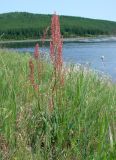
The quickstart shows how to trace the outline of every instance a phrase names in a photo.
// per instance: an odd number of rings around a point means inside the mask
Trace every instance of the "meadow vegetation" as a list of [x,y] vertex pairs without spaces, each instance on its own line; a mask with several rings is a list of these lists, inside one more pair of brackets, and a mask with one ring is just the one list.
[[40,91],[38,92],[30,85],[29,76],[29,69],[28,62],[30,58],[30,55],[14,53],[11,51],[1,50],[0,53],[0,159],[7,157],[11,159],[23,160],[42,159],[71,159],[69,160],[76,159],[82,160],[89,159],[104,159],[111,160],[115,159],[116,154],[115,150],[116,144],[116,134],[115,130],[116,124],[115,125],[116,115],[115,113],[116,109],[116,86],[106,80],[101,80],[96,74],[92,73],[85,74],[82,68],[76,72],[74,70],[72,66],[66,75],[65,73],[64,79],[65,83],[56,92],[54,96],[54,107],[50,104],[51,94],[51,89],[54,82],[51,80],[53,68],[51,65],[44,61],[44,71],[41,76],[41,81],[39,87]]
[[26,54],[20,54],[13,51],[5,50],[0,50],[0,159],[5,160],[9,159],[14,160],[69,160],[114,160],[116,156],[116,113],[115,115],[116,107],[116,85],[109,80],[98,76],[95,72],[91,72],[82,66],[81,65],[77,71],[73,65],[67,67],[63,66],[62,53],[62,39],[60,35],[60,27],[57,15],[52,16],[51,32],[52,34],[50,46],[50,57],[49,59],[39,51],[39,45],[36,45],[34,55]]

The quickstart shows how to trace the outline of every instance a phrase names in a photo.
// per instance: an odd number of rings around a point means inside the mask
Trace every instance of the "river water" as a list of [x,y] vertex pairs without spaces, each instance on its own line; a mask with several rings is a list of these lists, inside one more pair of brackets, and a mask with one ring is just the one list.
[[[108,75],[115,81],[116,81],[116,41],[91,41],[75,42],[71,41],[73,42],[65,42],[63,45],[63,56],[64,62],[67,62],[75,64],[79,63],[80,64],[88,65],[92,68],[99,71],[104,73]],[[19,43],[14,45],[15,44],[9,45],[4,45],[4,47],[17,50],[21,52],[29,52],[33,53],[34,51],[34,45],[37,43],[35,42],[31,43],[24,43],[19,45]],[[49,46],[45,44],[44,48],[40,47],[40,50],[42,51],[44,50],[47,54],[49,51]]]

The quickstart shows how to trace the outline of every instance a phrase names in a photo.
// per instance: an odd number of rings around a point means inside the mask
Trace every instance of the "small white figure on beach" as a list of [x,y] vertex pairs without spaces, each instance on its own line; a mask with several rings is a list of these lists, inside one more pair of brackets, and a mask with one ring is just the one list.
[[102,56],[101,55],[101,60],[104,67],[105,67],[104,58],[106,57]]
[[104,60],[104,56],[101,56],[102,63]]

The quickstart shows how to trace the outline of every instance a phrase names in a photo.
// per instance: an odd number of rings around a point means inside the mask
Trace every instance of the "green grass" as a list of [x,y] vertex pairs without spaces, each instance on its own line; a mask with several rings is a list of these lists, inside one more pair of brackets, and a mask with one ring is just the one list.
[[114,160],[116,156],[116,113],[116,85],[111,83],[109,80],[100,78],[96,73],[87,71],[87,75],[83,69],[75,71],[73,67],[70,67],[70,71],[66,71],[64,78],[65,82],[63,87],[59,85],[54,95],[54,107],[52,112],[49,104],[51,96],[51,90],[53,83],[52,74],[53,70],[52,66],[44,60],[42,63],[43,65],[43,69],[41,77],[41,80],[36,79],[39,84],[39,92],[36,92],[31,85],[29,79],[29,71],[28,62],[30,58],[30,54],[20,54],[10,51],[4,50],[0,50],[0,160],[4,159],[17,160],[83,160]]

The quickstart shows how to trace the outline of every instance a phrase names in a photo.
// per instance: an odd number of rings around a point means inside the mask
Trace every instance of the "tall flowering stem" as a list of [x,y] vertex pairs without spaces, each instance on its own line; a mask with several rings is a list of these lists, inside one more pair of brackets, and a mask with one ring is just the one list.
[[[35,68],[32,58],[29,60],[29,66],[30,72],[29,76],[30,82],[34,89],[38,91],[39,86],[37,86],[39,85],[35,83],[34,70]],[[38,68],[38,80],[40,76],[40,62],[39,64],[40,58],[39,50],[39,46],[40,45],[36,44],[34,53],[34,57],[36,61],[36,64]]]
[[39,46],[38,42],[35,46],[34,57],[36,61],[36,66],[37,64],[36,68],[37,66],[38,76],[38,81],[40,81],[41,77],[42,67],[40,54],[39,50]]
[[56,16],[56,12],[52,17],[51,22],[51,39],[52,39],[50,43],[50,54],[51,60],[53,64],[56,71],[57,72],[61,72],[63,62],[62,57],[62,48],[63,42],[61,37],[60,28],[59,18],[57,14]]
[[62,70],[63,64],[62,51],[63,41],[61,37],[60,26],[58,14],[57,16],[56,13],[52,16],[51,23],[51,34],[50,51],[50,56],[54,69],[54,83],[52,87],[52,93],[50,101],[50,108],[54,109],[54,95],[57,95],[57,89],[59,89],[63,84],[64,80],[64,76]]
[[38,42],[35,47],[34,56],[35,59],[38,59],[40,55],[39,54],[39,47]]
[[30,82],[34,89],[37,90],[38,90],[38,86],[39,85],[35,84],[34,73],[34,64],[31,58],[29,61],[29,66],[30,72],[29,76]]

